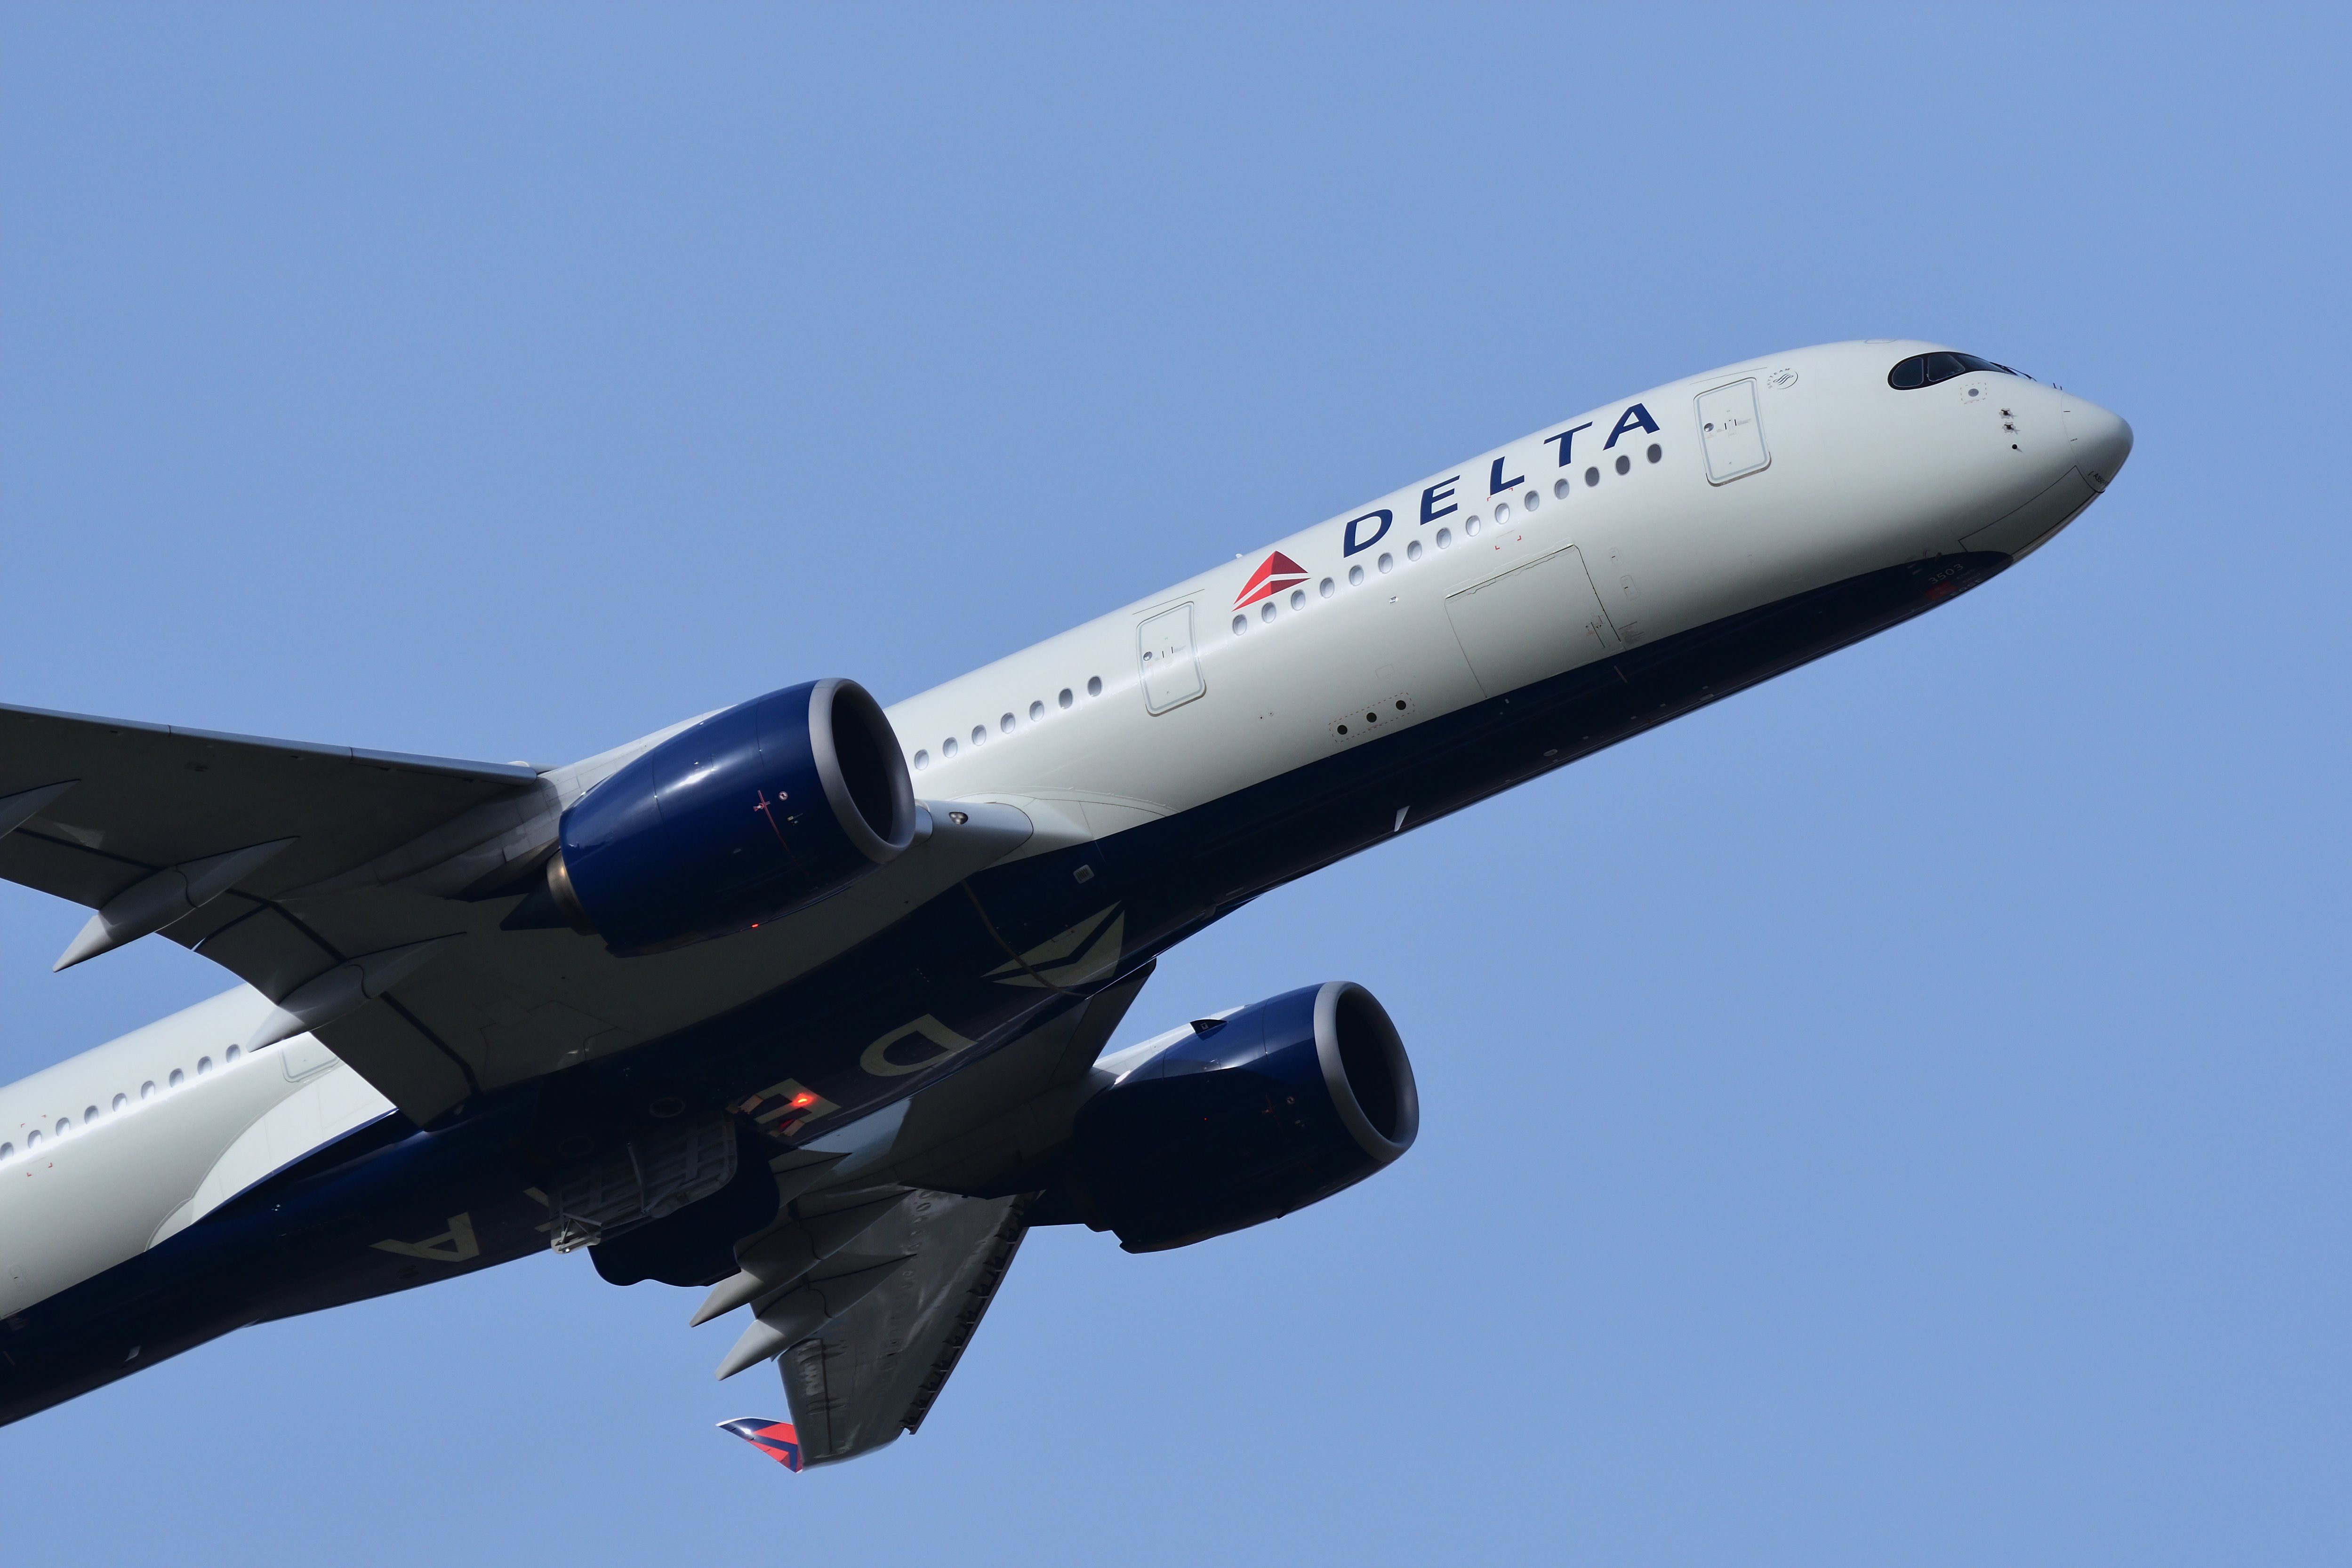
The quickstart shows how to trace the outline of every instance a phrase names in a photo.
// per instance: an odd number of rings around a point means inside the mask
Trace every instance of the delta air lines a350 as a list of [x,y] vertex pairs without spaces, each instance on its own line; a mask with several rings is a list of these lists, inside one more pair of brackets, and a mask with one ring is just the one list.
[[242,1326],[408,1289],[545,1250],[586,1252],[604,1279],[705,1290],[692,1322],[743,1315],[719,1375],[776,1363],[793,1419],[729,1424],[795,1469],[868,1452],[924,1421],[1031,1226],[1083,1223],[1139,1251],[1182,1247],[1290,1213],[1379,1172],[1414,1143],[1420,1113],[1403,1041],[1371,993],[1344,979],[1306,986],[1104,1053],[1163,951],[1265,891],[1917,615],[1988,581],[2049,539],[2110,485],[2132,444],[2115,413],[1989,361],[1921,342],[1864,341],[1800,350],[1653,388],[1486,453],[886,709],[847,678],[796,684],[562,767],[482,764],[0,707],[0,875],[92,909],[59,968],[157,933],[220,963],[236,988],[0,1090],[0,1422],[17,1420]]

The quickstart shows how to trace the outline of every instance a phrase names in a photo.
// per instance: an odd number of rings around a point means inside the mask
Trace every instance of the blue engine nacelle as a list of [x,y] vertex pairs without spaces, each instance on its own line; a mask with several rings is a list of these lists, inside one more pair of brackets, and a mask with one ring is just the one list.
[[831,679],[793,686],[720,712],[665,740],[602,781],[564,812],[543,885],[508,919],[509,927],[569,925],[602,937],[616,955],[645,954],[740,931],[825,896],[894,859],[913,841],[917,818],[911,784],[899,746],[879,705],[854,681]]
[[1329,982],[1260,1002],[1223,1019],[1196,1022],[1193,1030],[1093,1096],[1077,1113],[1070,1160],[1070,1197],[1078,1216],[1095,1228],[1115,1230],[1127,1250],[1140,1252],[1180,1247],[1281,1217],[1359,1182],[1404,1154],[1418,1133],[1415,1082],[1397,1030],[1371,993],[1350,982]]

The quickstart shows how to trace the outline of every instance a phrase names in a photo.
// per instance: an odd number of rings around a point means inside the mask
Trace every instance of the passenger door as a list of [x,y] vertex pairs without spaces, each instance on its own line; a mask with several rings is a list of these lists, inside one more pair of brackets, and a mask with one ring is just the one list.
[[1695,403],[1710,483],[1719,485],[1768,466],[1770,459],[1758,416],[1753,377],[1699,393]]
[[1192,635],[1192,604],[1187,603],[1159,613],[1143,622],[1139,631],[1139,665],[1149,713],[1160,715],[1203,695],[1206,686],[1197,664]]

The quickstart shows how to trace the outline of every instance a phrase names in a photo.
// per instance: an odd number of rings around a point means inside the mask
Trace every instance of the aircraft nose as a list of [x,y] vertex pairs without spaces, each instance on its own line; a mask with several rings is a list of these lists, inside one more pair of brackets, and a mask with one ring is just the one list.
[[2103,407],[2077,398],[2065,408],[2064,417],[2077,469],[2095,491],[2105,491],[2133,449],[2133,433],[2126,421]]

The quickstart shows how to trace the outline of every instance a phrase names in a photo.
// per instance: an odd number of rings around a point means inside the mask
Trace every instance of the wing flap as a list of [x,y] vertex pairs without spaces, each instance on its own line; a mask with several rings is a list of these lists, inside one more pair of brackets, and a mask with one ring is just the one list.
[[58,827],[36,814],[26,825],[0,839],[0,877],[95,909],[149,873],[143,863],[84,845],[66,837]]
[[467,1059],[394,997],[386,996],[311,1032],[324,1044],[398,1107],[429,1113],[458,1103],[478,1092],[481,1086]]

